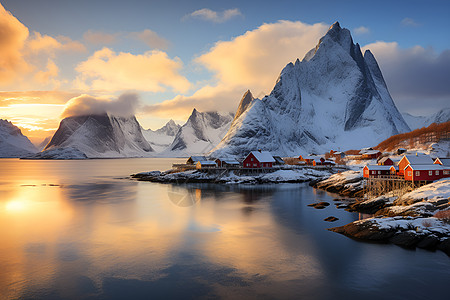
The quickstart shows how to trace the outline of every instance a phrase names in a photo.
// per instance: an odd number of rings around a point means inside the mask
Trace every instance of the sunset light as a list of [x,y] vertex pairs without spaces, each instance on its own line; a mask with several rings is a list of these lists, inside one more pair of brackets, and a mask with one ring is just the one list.
[[444,299],[448,294],[450,235],[450,1],[414,1],[307,0],[255,1],[38,0],[0,0],[0,299],[334,299]]

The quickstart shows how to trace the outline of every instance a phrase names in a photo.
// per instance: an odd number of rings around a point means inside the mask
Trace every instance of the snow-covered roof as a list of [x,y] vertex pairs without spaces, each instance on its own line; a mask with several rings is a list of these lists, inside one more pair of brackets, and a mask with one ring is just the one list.
[[378,150],[369,150],[362,152],[364,150],[360,151],[360,154],[367,155],[371,155],[376,154],[381,152]]
[[276,162],[276,163],[281,164],[285,164],[284,160],[279,156],[273,156],[273,157]]
[[308,155],[308,156],[303,157],[303,159],[316,160],[320,160],[321,156],[312,155]]
[[275,162],[275,160],[270,152],[266,151],[251,151],[251,152],[259,162]]
[[192,156],[187,160],[191,160],[195,163],[199,161],[207,161],[207,158],[204,156]]
[[203,161],[198,161],[197,164],[206,165],[204,166],[208,165],[212,165],[216,166],[217,164],[213,161],[209,161],[205,160]]
[[425,165],[432,164],[433,162],[432,158],[430,156],[426,155],[422,155],[418,154],[420,155],[404,155],[404,157],[408,160],[409,164],[416,165]]
[[392,161],[393,160],[388,157],[384,157],[380,159],[379,162],[379,163],[383,163],[387,161],[388,159]]
[[231,159],[223,159],[222,161],[221,159],[222,163],[225,163],[231,165],[239,165],[239,162],[237,160]]
[[406,170],[409,166],[413,170],[445,170],[449,169],[438,164],[432,164],[424,165],[422,164],[418,165],[414,165],[410,164],[405,168]]
[[384,165],[366,165],[366,167],[370,170],[390,170],[390,167],[392,166]]
[[435,164],[441,162],[439,163],[445,166],[450,166],[450,158],[436,158],[435,163]]

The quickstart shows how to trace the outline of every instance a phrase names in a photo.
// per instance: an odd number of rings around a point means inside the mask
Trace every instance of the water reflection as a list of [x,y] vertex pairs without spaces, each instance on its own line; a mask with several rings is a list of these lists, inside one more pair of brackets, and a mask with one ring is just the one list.
[[[389,285],[390,293],[401,293],[401,289],[421,274],[428,274],[417,285],[417,289],[426,286],[431,295],[437,295],[443,279],[448,278],[448,261],[441,253],[409,252],[395,246],[358,243],[345,237],[326,231],[330,224],[322,220],[332,214],[340,219],[335,225],[342,225],[357,219],[358,215],[335,209],[333,205],[323,210],[316,210],[305,205],[315,201],[333,201],[327,193],[314,191],[305,184],[249,186],[200,184],[169,185],[113,179],[130,173],[127,160],[109,161],[87,161],[75,171],[72,179],[69,170],[78,166],[69,162],[31,164],[28,174],[0,177],[6,184],[0,185],[0,191],[4,191],[0,200],[0,294],[7,298],[54,298],[61,299],[100,298],[104,299],[147,298],[299,298],[327,299],[333,297],[386,297],[385,287]],[[95,167],[94,174],[80,176],[90,163]],[[149,163],[153,160],[139,160],[139,166]]]

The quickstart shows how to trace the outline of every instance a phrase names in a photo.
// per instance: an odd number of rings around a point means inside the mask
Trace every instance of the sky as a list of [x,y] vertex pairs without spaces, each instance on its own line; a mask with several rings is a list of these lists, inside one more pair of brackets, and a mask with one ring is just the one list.
[[330,25],[337,21],[351,31],[354,41],[373,52],[380,66],[392,96],[400,111],[418,115],[429,115],[450,106],[450,17],[450,1],[348,1],[218,1],[214,0],[194,1],[136,1],[92,0],[88,1],[42,0],[0,0],[0,118],[13,121],[35,144],[55,132],[62,117],[75,113],[98,111],[99,107],[135,114],[144,128],[158,129],[172,118],[181,125],[195,108],[200,111],[220,110],[234,112],[244,92],[250,89],[256,98],[270,93],[280,72],[286,64],[304,56],[326,32]]

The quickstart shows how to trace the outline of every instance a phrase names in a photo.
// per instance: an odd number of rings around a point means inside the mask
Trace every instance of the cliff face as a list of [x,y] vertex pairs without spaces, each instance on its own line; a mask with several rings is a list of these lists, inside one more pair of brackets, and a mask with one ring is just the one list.
[[349,30],[341,28],[338,22],[330,27],[326,35],[322,37],[316,47],[307,53],[302,61],[297,60],[295,64],[289,63],[282,71],[270,95],[260,100],[244,96],[229,131],[219,145],[210,153],[214,156],[231,155],[239,155],[255,149],[264,149],[283,156],[312,152],[322,152],[337,148],[345,149],[372,146],[392,135],[410,130],[393,102],[374,56],[368,51],[363,55],[358,44],[354,44]]

